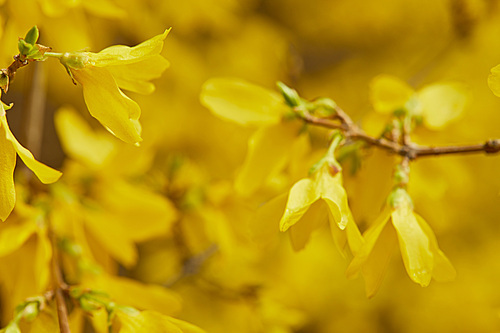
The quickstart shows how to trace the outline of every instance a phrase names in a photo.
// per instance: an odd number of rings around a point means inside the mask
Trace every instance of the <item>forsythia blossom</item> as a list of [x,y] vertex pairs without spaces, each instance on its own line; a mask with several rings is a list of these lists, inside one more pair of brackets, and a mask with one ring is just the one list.
[[325,160],[319,167],[309,178],[304,178],[295,183],[290,190],[286,207],[285,212],[280,221],[280,230],[284,232],[290,229],[290,235],[292,244],[296,250],[303,248],[314,230],[320,227],[323,221],[329,220],[332,235],[340,249],[343,251],[347,242],[353,254],[356,253],[363,241],[358,229],[353,219],[347,201],[347,196],[342,184],[342,178],[340,170],[340,166],[335,166],[332,172],[332,165]]
[[28,149],[24,148],[17,140],[12,133],[9,127],[6,116],[6,111],[9,107],[0,102],[0,220],[5,220],[10,214],[15,204],[16,199],[13,175],[16,162],[16,154],[21,158],[28,168],[33,171],[43,184],[52,183],[58,180],[62,173],[53,169],[37,161]]
[[138,144],[141,140],[141,126],[139,122],[141,111],[139,105],[123,93],[120,88],[140,93],[150,93],[154,91],[154,86],[149,80],[158,78],[169,65],[168,61],[160,55],[164,41],[170,30],[168,29],[162,34],[154,37],[134,47],[119,45],[109,47],[97,53],[87,52],[77,52],[65,53],[60,56],[60,60],[72,77],[82,85],[85,102],[91,115],[97,119],[112,133],[123,141]]
[[439,249],[435,235],[424,219],[414,212],[412,201],[405,189],[397,188],[389,197],[388,202],[380,216],[364,234],[365,242],[349,266],[347,272],[347,277],[353,277],[361,270],[365,280],[367,296],[371,297],[375,295],[379,288],[394,249],[398,242],[406,271],[411,279],[422,286],[427,286],[432,278],[438,281],[448,281],[454,279],[456,272],[444,253]]

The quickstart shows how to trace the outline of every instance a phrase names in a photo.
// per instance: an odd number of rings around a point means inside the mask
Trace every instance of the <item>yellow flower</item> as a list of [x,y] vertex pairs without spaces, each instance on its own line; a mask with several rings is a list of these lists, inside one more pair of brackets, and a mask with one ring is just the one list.
[[168,29],[162,34],[154,37],[134,47],[119,45],[109,47],[97,53],[87,52],[80,52],[66,53],[60,56],[60,61],[67,69],[69,74],[82,85],[85,102],[91,115],[100,121],[102,125],[117,137],[126,142],[138,144],[141,140],[141,126],[139,122],[141,110],[138,104],[123,93],[120,88],[135,92],[148,94],[154,91],[154,85],[149,81],[158,77],[169,65],[168,61],[160,55],[164,41],[170,30]]
[[285,116],[290,110],[281,96],[277,93],[240,79],[222,78],[212,78],[203,85],[200,97],[202,104],[220,118],[245,126],[258,128],[248,141],[248,151],[243,165],[235,181],[235,190],[244,196],[249,196],[261,187],[270,176],[275,174],[282,170],[290,158],[291,148],[300,136],[301,123],[287,120]]
[[461,116],[466,105],[468,93],[464,86],[460,84],[451,82],[443,83],[438,83],[426,86],[421,89],[416,91],[405,82],[395,77],[388,75],[379,75],[373,79],[370,86],[372,103],[375,111],[386,114],[401,110],[406,110],[416,116],[422,116],[424,124],[431,129],[440,129]]
[[52,183],[58,180],[62,173],[53,169],[37,161],[33,156],[30,151],[25,148],[20,144],[12,133],[9,127],[6,116],[6,111],[9,107],[0,102],[0,220],[4,221],[10,214],[15,204],[16,199],[13,175],[16,162],[16,154],[20,157],[28,168],[32,170],[43,184]]
[[424,219],[414,212],[411,199],[404,189],[398,188],[389,196],[388,203],[379,217],[369,229],[364,234],[365,242],[348,267],[347,274],[349,278],[355,276],[360,270],[365,279],[367,297],[373,297],[378,290],[386,271],[392,253],[398,242],[406,271],[412,280],[424,287],[430,283],[431,277],[438,281],[448,281],[454,279],[456,272],[444,253],[439,249],[435,235]]
[[331,170],[339,166],[334,167],[326,161],[310,177],[302,179],[295,183],[290,190],[285,210],[280,222],[280,230],[284,232],[290,229],[290,235],[293,247],[297,250],[302,249],[308,241],[312,231],[320,227],[327,219],[330,223],[330,228],[335,241],[343,253],[348,243],[352,253],[356,253],[363,241],[358,229],[353,219],[352,214],[348,206],[347,196],[342,184],[342,179],[340,170]]

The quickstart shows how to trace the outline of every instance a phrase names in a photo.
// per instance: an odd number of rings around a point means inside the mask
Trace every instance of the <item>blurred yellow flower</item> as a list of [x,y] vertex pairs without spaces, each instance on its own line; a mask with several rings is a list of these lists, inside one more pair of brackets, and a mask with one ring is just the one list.
[[370,87],[371,98],[374,109],[380,113],[388,114],[397,111],[405,110],[416,116],[421,116],[426,127],[433,129],[440,129],[461,116],[466,105],[468,94],[466,88],[461,84],[449,82],[447,83],[438,83],[426,86],[421,89],[416,91],[405,82],[395,77],[388,75],[379,75],[372,80]]
[[424,287],[430,283],[431,278],[441,282],[453,280],[456,274],[455,270],[443,252],[439,249],[435,235],[424,219],[414,212],[412,201],[406,190],[399,188],[392,192],[382,213],[369,229],[364,234],[365,242],[349,266],[346,273],[349,278],[356,276],[360,269],[365,279],[367,297],[373,297],[380,287],[393,251],[398,241],[407,273],[412,280]]
[[245,126],[258,128],[248,141],[248,151],[243,165],[235,180],[235,188],[241,195],[248,196],[255,192],[270,176],[279,172],[290,158],[291,148],[300,136],[301,123],[287,120],[285,116],[290,110],[281,96],[277,93],[241,79],[227,78],[212,78],[204,83],[200,97],[202,104],[220,118]]
[[10,214],[15,204],[16,199],[15,192],[13,175],[16,162],[16,154],[20,157],[28,168],[32,170],[42,183],[52,183],[58,180],[62,173],[53,169],[37,161],[33,156],[29,150],[25,148],[20,144],[12,133],[7,122],[6,111],[9,107],[0,102],[0,220],[4,221]]
[[150,93],[154,91],[154,85],[149,81],[158,77],[169,65],[168,61],[160,55],[164,41],[170,30],[169,28],[162,34],[154,37],[134,47],[119,45],[109,47],[97,53],[87,52],[74,52],[57,55],[72,77],[83,86],[84,99],[91,115],[97,119],[112,133],[123,141],[138,144],[141,140],[141,126],[139,122],[141,110],[138,104],[123,93],[120,88],[140,93]]

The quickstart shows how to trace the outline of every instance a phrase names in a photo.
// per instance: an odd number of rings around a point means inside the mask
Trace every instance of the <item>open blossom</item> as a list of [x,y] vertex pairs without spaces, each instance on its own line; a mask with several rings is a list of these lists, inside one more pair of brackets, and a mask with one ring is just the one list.
[[363,241],[358,229],[353,219],[347,200],[347,195],[343,187],[341,173],[338,169],[333,175],[330,165],[325,161],[310,177],[302,179],[295,183],[290,190],[286,207],[285,212],[280,221],[280,230],[284,232],[289,229],[292,244],[296,250],[303,248],[314,230],[320,227],[325,221],[329,221],[332,235],[338,246],[343,253],[346,249],[347,244],[354,255],[361,245]]
[[33,171],[43,184],[52,183],[58,180],[62,173],[41,163],[34,158],[30,151],[21,145],[12,133],[7,122],[6,111],[9,107],[0,102],[0,220],[4,220],[10,215],[15,204],[16,199],[13,175],[16,162],[16,154],[20,157],[28,168]]
[[354,277],[360,270],[364,276],[367,296],[371,297],[375,295],[379,288],[385,274],[391,255],[398,243],[407,273],[412,280],[424,287],[430,283],[431,278],[442,282],[454,279],[456,273],[454,268],[439,247],[434,233],[425,220],[413,211],[413,205],[410,197],[404,189],[398,187],[389,197],[388,203],[379,217],[369,229],[364,233],[365,243],[352,261],[347,271],[347,277]]
[[87,52],[78,52],[66,53],[61,56],[60,60],[74,79],[82,85],[85,102],[91,115],[101,122],[108,130],[123,141],[138,144],[141,140],[141,126],[139,122],[141,110],[138,104],[123,93],[121,89],[146,94],[154,91],[154,85],[149,81],[159,77],[169,65],[168,61],[160,55],[164,41],[170,29],[161,34],[154,37],[138,45],[131,47],[120,45],[111,46],[97,53]]

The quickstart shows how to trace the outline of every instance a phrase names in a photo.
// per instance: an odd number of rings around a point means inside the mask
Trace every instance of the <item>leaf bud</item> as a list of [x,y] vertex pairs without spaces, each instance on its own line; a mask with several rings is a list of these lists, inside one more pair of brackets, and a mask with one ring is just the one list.
[[30,322],[34,320],[38,315],[40,310],[39,307],[39,302],[29,302],[24,308],[23,313],[22,311],[23,316],[26,320]]
[[300,105],[301,104],[301,100],[296,90],[289,87],[285,84],[284,83],[279,81],[278,83],[277,81],[277,85],[284,98],[286,103],[291,107],[295,107]]
[[36,25],[35,25],[28,31],[24,39],[26,43],[33,45],[35,45],[39,37],[39,31]]

